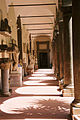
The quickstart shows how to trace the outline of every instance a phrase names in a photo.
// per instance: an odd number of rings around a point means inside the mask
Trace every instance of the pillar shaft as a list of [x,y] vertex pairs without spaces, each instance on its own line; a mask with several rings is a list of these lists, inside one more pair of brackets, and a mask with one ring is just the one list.
[[28,75],[27,74],[26,67],[27,69],[26,64],[27,63],[23,63],[24,72],[24,76]]
[[72,118],[74,119],[75,114],[76,115],[80,115],[80,1],[78,0],[77,1],[73,0],[72,12],[73,14],[72,13],[73,19],[73,61],[74,75],[74,100],[71,105],[71,110]]
[[55,42],[55,71],[58,78],[59,79],[60,70],[59,57],[59,36],[57,34]]
[[75,99],[80,101],[80,1],[79,0],[77,1],[73,0],[73,57],[74,71],[74,88],[75,92],[74,90],[75,94]]
[[67,6],[63,6],[63,19],[64,23],[63,21],[64,25],[64,55],[63,53],[64,59],[64,89],[62,90],[63,96],[65,96],[69,97],[74,96],[74,92],[73,79],[73,50],[72,35],[72,5],[65,5]]
[[60,20],[59,23],[59,52],[60,50],[59,54],[60,64],[60,78],[61,80],[64,76],[64,67],[63,54],[63,44],[64,46],[63,39],[63,20]]
[[55,61],[55,41],[52,42],[52,46],[53,58],[52,56],[53,62],[53,69],[55,75],[55,70],[56,66]]
[[71,35],[70,28],[70,24],[71,24],[73,23],[70,23],[71,15],[71,8],[69,7],[66,8],[68,9],[64,8],[63,9],[63,13],[64,27],[64,84],[65,86],[71,84],[72,84],[72,78],[73,80],[72,73],[72,50],[71,50],[72,48],[71,45],[72,47],[71,43],[72,45],[71,40],[72,40],[70,36],[71,36],[70,33]]
[[2,90],[2,95],[5,96],[10,96],[9,87],[9,74],[10,62],[8,62],[0,64],[1,74],[1,78],[2,88],[1,92]]
[[55,61],[55,63],[54,61],[55,65],[55,75],[57,72],[57,53],[56,42],[55,43],[55,54],[54,52],[55,56],[55,59],[54,57]]
[[5,70],[1,70],[1,74],[2,84],[2,94],[5,94],[3,95],[9,94],[9,69],[3,69]]
[[54,39],[53,44],[53,64],[54,74],[56,74],[57,70],[56,68],[57,64],[56,59],[57,61],[57,53],[56,49],[57,51],[56,46],[56,41]]

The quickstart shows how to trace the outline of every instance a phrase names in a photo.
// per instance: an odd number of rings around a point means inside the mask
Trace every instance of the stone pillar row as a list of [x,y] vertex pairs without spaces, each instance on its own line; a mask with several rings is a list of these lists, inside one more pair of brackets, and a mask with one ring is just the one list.
[[[63,96],[74,96],[74,89],[73,82],[74,84],[73,79],[73,51],[72,36],[72,7],[71,5],[67,6],[69,5],[65,6],[63,6],[62,9],[63,15],[63,19],[59,21],[59,35],[56,37],[55,42],[55,67],[56,68],[55,71],[58,76],[58,79],[61,83],[61,80],[63,80],[62,83],[62,87],[60,86],[60,89],[62,89],[62,92]],[[60,82],[59,86],[60,84],[61,84]]]
[[[75,115],[80,116],[80,18],[79,20],[80,16],[79,12],[80,10],[80,2],[79,0],[77,1],[73,0],[73,6],[69,5],[70,6],[66,5],[68,6],[63,6],[62,10],[63,14],[63,28],[64,38],[62,38],[62,34],[60,33],[59,34],[59,61],[58,61],[60,65],[60,79],[63,75],[64,77],[64,82],[63,91],[62,89],[63,93],[63,96],[74,96],[74,100],[71,105],[71,110],[72,118],[73,120]],[[72,15],[73,17],[73,39],[72,36]],[[56,50],[55,52],[56,56],[54,57],[58,58],[56,57],[57,55],[57,51],[56,53],[57,49],[58,51],[57,46],[55,46]],[[60,31],[61,33],[61,22],[59,22],[59,25]],[[57,65],[57,61],[56,63],[55,67]],[[64,69],[62,67],[63,65]],[[64,71],[64,72],[61,71],[65,70]],[[63,54],[63,59],[62,57]],[[55,60],[57,60],[56,58]],[[74,75],[73,73],[74,71]],[[74,88],[73,86],[74,84]],[[62,48],[64,49],[61,49]],[[56,72],[57,74],[57,71]]]
[[74,75],[74,100],[71,105],[71,111],[73,119],[74,119],[74,115],[80,116],[80,1],[78,0],[77,1],[73,0],[72,12],[73,14],[72,13],[73,21],[73,61]]
[[[62,80],[62,88],[60,85],[60,89],[62,89],[62,92],[63,96],[68,96],[66,97],[73,96],[74,96],[74,88],[73,84],[74,86],[73,82],[74,84],[73,77],[73,50],[72,35],[72,5],[70,4],[71,5],[62,6],[61,12],[63,13],[63,19],[58,22],[59,28],[59,35],[57,34],[53,34],[57,36],[54,36],[55,40],[54,39],[55,45],[55,54],[54,59],[55,63],[54,61],[55,65],[55,72],[57,75],[58,80],[60,81],[59,84]],[[57,27],[56,25],[55,29]],[[55,30],[54,31],[55,33]]]
[[64,50],[63,54],[64,58],[64,87],[63,85],[64,88],[62,92],[63,92],[63,96],[73,96],[74,89],[73,88],[73,54],[72,50],[73,52],[72,43],[72,6],[68,6],[64,7],[63,5],[62,9],[63,13],[63,20],[64,34],[64,44],[63,48]]

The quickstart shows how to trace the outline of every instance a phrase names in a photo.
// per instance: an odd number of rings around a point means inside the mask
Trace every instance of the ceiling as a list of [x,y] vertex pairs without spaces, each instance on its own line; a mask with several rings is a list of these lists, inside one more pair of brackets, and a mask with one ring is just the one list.
[[[58,5],[58,0],[6,0],[7,6],[7,10],[12,7],[13,7],[15,11],[16,17],[16,19],[19,15],[23,17],[24,15],[24,17],[28,16],[28,17],[26,18],[21,18],[22,25],[24,24],[28,24],[23,26],[27,27],[26,28],[26,31],[27,29],[29,33],[34,33],[35,36],[35,33],[45,33],[43,34],[49,33],[53,33],[54,23],[56,16],[56,8]],[[31,4],[29,5],[34,4],[49,4],[51,3],[56,3],[56,5],[46,5],[30,6],[13,6],[15,5],[26,5]],[[8,6],[8,5],[12,5],[12,6]],[[49,16],[52,15],[51,17]],[[32,17],[29,17],[30,16],[32,16]],[[35,16],[37,17],[33,17],[34,16]],[[43,17],[44,16],[46,17]],[[34,30],[35,29],[37,30]]]

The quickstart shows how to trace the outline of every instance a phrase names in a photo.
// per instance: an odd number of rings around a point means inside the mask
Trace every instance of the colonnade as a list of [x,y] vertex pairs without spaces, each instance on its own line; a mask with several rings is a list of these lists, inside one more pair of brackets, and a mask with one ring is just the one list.
[[[79,20],[80,16],[79,12],[80,8],[80,1],[77,1],[73,0],[73,7],[71,4],[64,6],[61,7],[61,11],[63,15],[63,18],[58,21],[59,31],[59,35],[56,36],[53,43],[56,44],[56,45],[54,45],[53,53],[55,52],[55,55],[54,55],[56,62],[52,62],[56,64],[53,65],[55,70],[56,67],[58,63],[59,66],[59,69],[58,69],[60,85],[60,90],[62,90],[62,92],[63,96],[72,97],[72,96],[74,97],[74,101],[71,104],[71,114],[74,120],[74,116],[76,115],[80,115],[80,18]],[[57,48],[57,43],[59,46],[59,48]],[[57,57],[55,56],[59,56],[58,59],[56,59]],[[56,51],[54,51],[55,50],[56,48]],[[56,73],[57,75],[57,70]],[[62,84],[62,88],[61,86]]]
[[80,13],[79,15],[80,7],[80,1],[76,0],[78,1],[73,0],[73,5],[72,9],[73,13],[72,11],[73,23],[73,61],[74,75],[74,100],[71,105],[71,109],[72,115],[80,115]]

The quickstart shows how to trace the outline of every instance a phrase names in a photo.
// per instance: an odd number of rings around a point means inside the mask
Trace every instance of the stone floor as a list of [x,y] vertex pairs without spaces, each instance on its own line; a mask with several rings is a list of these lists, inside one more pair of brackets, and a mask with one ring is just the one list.
[[62,93],[58,91],[57,92],[58,86],[58,82],[53,74],[53,73],[52,69],[39,69],[31,75],[24,78],[23,82],[23,86],[21,87],[13,87],[12,90],[13,91],[11,96],[9,97],[0,97],[0,120],[4,120],[2,119],[8,120],[12,119],[26,120],[71,120],[70,117],[70,103],[72,102],[73,98],[74,97],[62,97],[61,95]]

